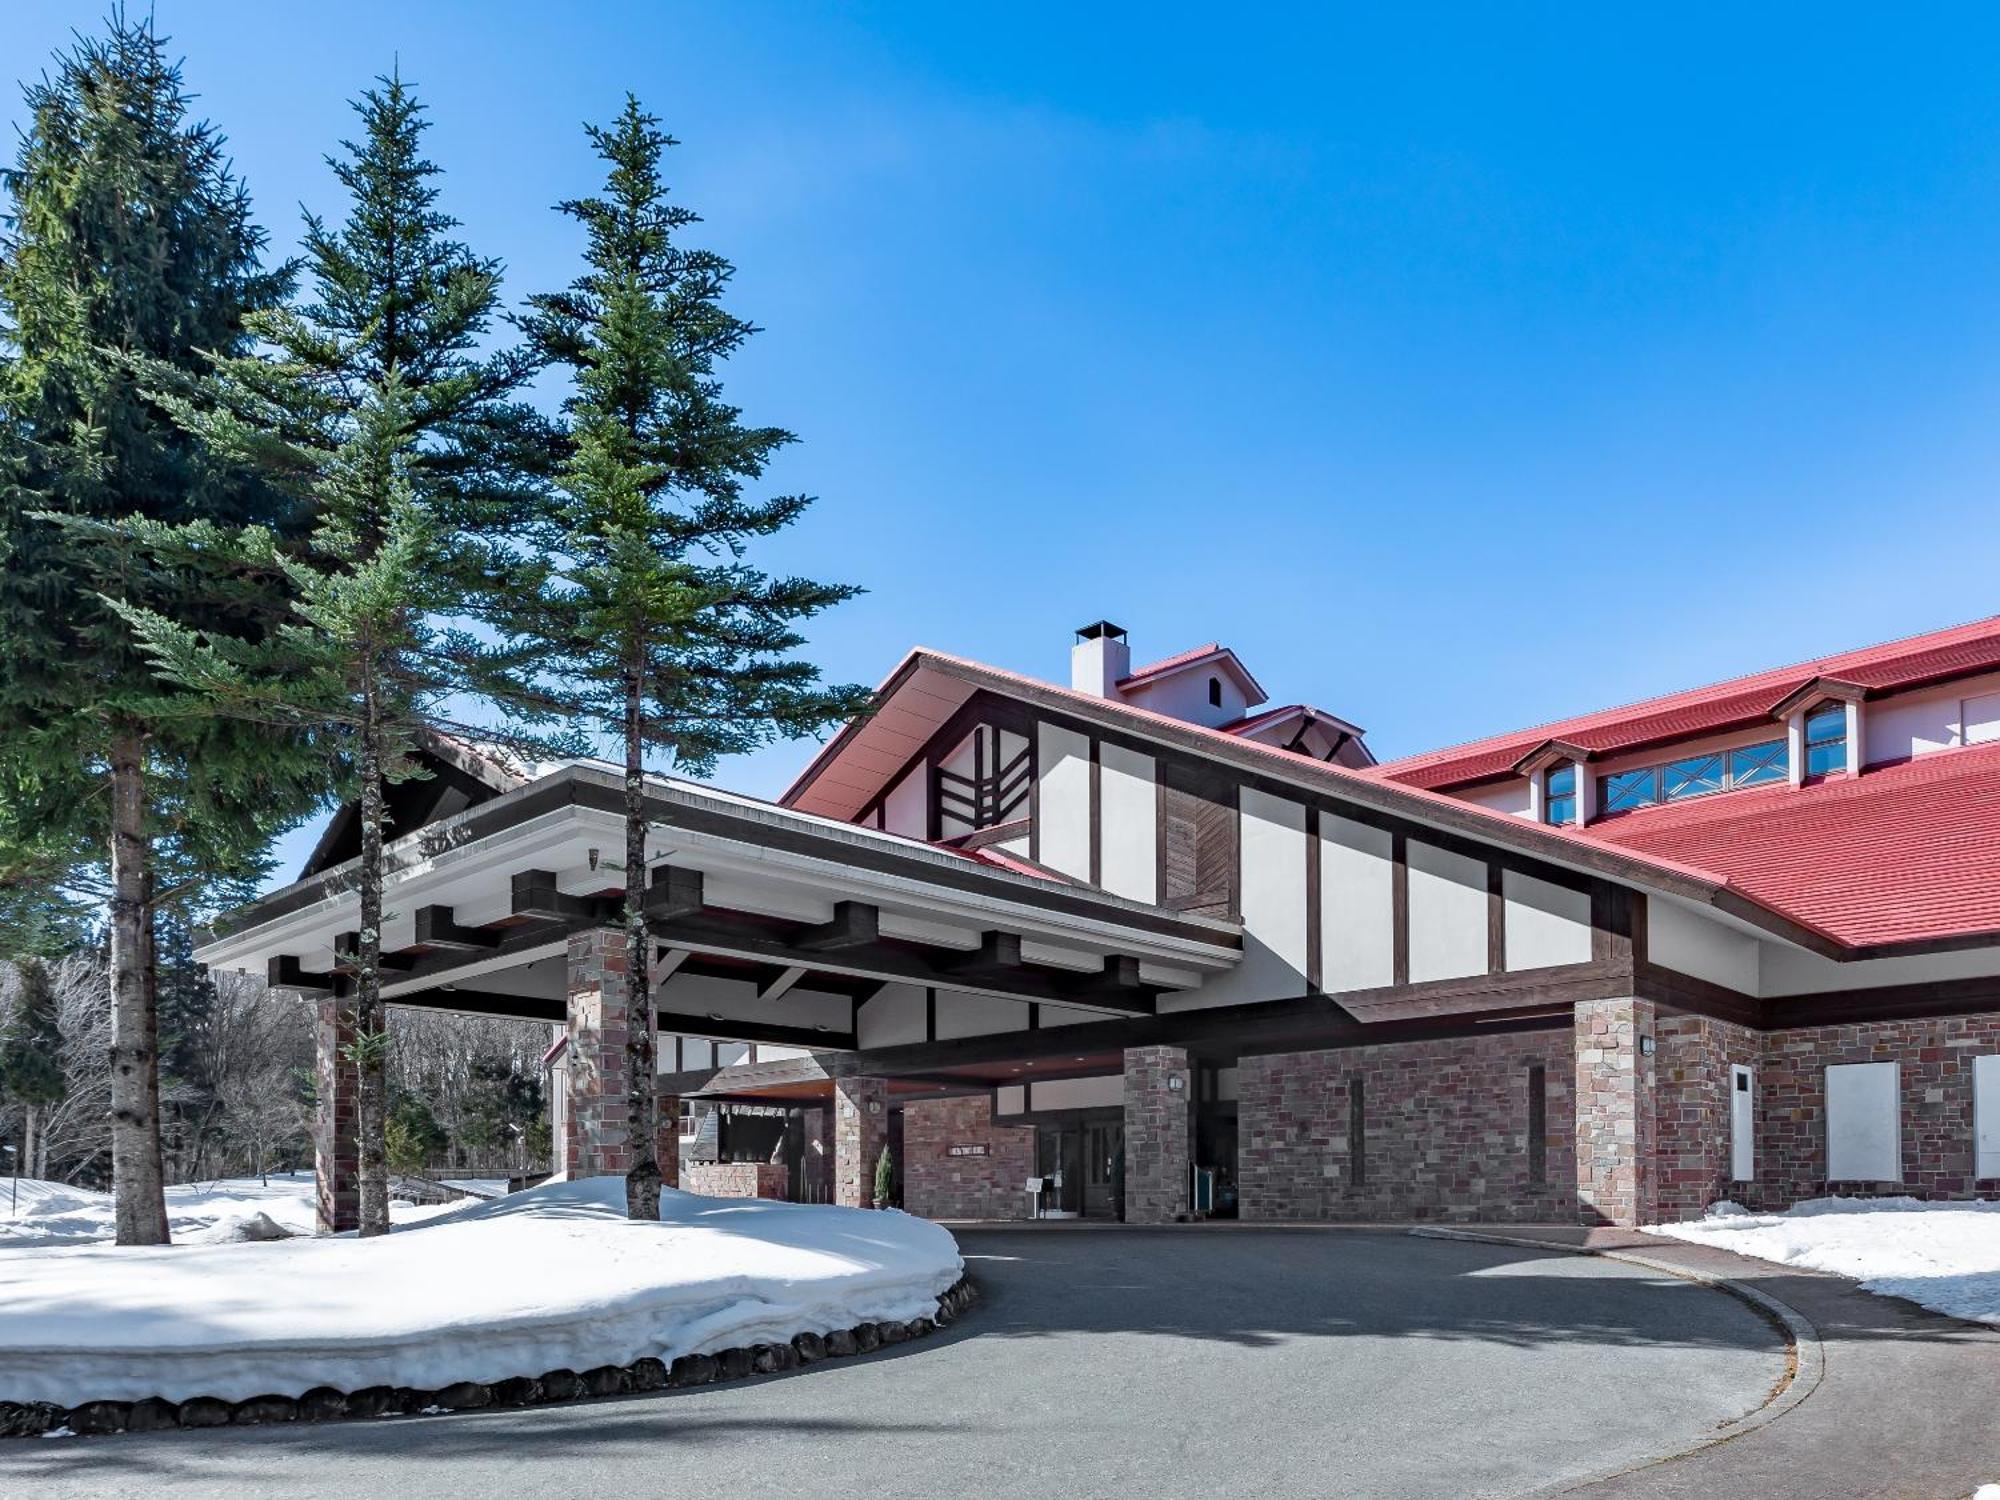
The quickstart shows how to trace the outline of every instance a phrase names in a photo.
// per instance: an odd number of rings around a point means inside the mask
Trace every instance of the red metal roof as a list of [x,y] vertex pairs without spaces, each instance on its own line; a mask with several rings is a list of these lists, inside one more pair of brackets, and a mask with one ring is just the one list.
[[1855,947],[2000,931],[2000,743],[1940,752],[1799,789],[1783,786],[1731,792],[1606,818],[1577,836],[1646,855],[1694,864],[1724,877],[1740,892]]
[[1119,680],[1120,687],[1190,665],[1221,653],[1224,648],[1218,643],[1213,642],[1194,647],[1138,668]]
[[1568,740],[1599,754],[1619,753],[1694,736],[1718,733],[1768,720],[1776,703],[1815,677],[1838,677],[1858,684],[1876,694],[1907,689],[1974,673],[2000,669],[2000,615],[1956,627],[1747,676],[1688,691],[1384,763],[1365,773],[1432,790],[1457,786],[1508,774],[1521,758],[1552,737]]

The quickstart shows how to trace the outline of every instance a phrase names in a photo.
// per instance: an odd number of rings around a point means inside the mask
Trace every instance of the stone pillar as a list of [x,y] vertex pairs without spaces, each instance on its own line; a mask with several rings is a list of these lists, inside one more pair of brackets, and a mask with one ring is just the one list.
[[315,1027],[317,1113],[314,1128],[316,1208],[316,1233],[327,1234],[358,1229],[358,1105],[359,1067],[343,1052],[354,1040],[353,1015],[347,1002],[333,996],[319,999]]
[[680,1184],[679,1156],[680,1122],[680,1099],[676,1096],[661,1096],[656,1099],[657,1123],[655,1135],[655,1154],[664,1187],[678,1188]]
[[569,1169],[572,1177],[625,1174],[630,1168],[627,1079],[629,1029],[627,940],[622,930],[595,929],[573,933],[568,940]]
[[1165,1045],[1126,1049],[1124,1056],[1124,1086],[1125,1222],[1135,1224],[1170,1223],[1187,1214],[1191,1206],[1192,1078],[1187,1051]]
[[1576,1114],[1575,1143],[1579,1215],[1585,1224],[1631,1227],[1658,1221],[1654,1055],[1647,1051],[1656,1035],[1654,1005],[1649,1001],[1627,997],[1580,1002],[1575,1006]]
[[888,1090],[884,1079],[866,1077],[836,1078],[832,1128],[833,1140],[833,1201],[842,1206],[866,1208],[872,1205],[875,1167],[888,1138]]

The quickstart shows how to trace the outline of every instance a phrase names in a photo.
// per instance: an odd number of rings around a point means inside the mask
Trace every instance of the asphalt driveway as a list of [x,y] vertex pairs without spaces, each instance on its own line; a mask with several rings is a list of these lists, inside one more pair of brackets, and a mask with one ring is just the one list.
[[1762,1317],[1728,1294],[1615,1261],[1410,1237],[1390,1230],[1188,1230],[962,1230],[961,1244],[986,1299],[947,1334],[886,1352],[750,1382],[587,1405],[360,1423],[17,1442],[0,1449],[0,1495],[83,1496],[394,1495],[510,1497],[575,1494],[985,1496],[1514,1496],[1685,1450],[1762,1403],[1785,1369],[1784,1341]]

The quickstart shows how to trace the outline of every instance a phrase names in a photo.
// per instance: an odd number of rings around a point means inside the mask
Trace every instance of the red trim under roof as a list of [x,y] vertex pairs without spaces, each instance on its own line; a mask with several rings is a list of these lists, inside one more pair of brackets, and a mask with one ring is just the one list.
[[1451,788],[1508,775],[1524,756],[1551,739],[1566,740],[1600,756],[1628,752],[1683,739],[1770,722],[1774,706],[1816,677],[1836,678],[1859,685],[1873,697],[2000,669],[2000,615],[1946,629],[1737,678],[1699,688],[1384,763],[1369,770],[1368,775],[1427,789]]

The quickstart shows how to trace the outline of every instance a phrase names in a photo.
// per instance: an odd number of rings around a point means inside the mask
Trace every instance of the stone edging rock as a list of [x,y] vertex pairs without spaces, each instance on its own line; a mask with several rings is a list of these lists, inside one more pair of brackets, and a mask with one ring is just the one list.
[[934,1316],[866,1324],[824,1333],[802,1332],[788,1342],[680,1356],[671,1363],[645,1356],[626,1366],[603,1366],[580,1372],[564,1369],[491,1383],[458,1382],[433,1390],[378,1386],[347,1393],[321,1386],[296,1397],[266,1395],[235,1402],[200,1395],[176,1403],[155,1397],[135,1402],[94,1401],[67,1408],[54,1403],[0,1402],[0,1438],[61,1434],[96,1435],[135,1431],[371,1418],[487,1408],[521,1407],[701,1385],[785,1371],[824,1360],[866,1353],[928,1335],[957,1319],[979,1295],[971,1279],[963,1277],[938,1298]]

